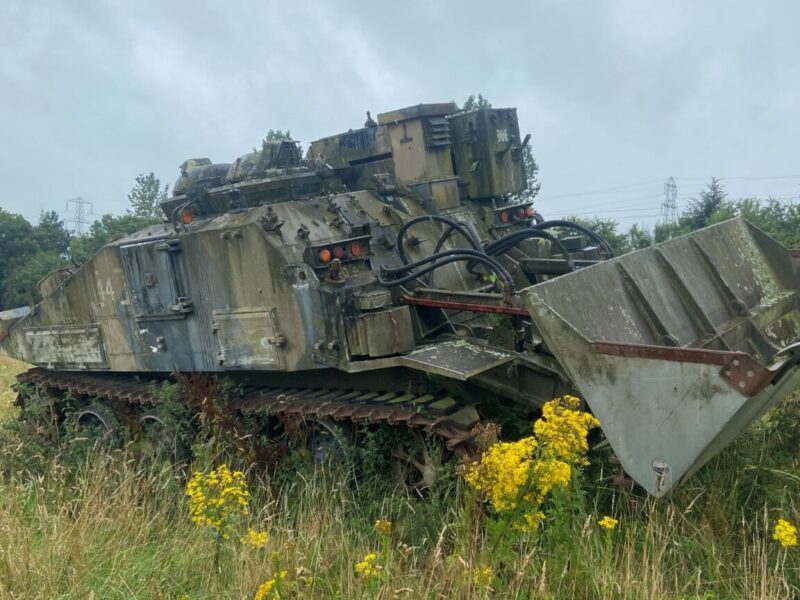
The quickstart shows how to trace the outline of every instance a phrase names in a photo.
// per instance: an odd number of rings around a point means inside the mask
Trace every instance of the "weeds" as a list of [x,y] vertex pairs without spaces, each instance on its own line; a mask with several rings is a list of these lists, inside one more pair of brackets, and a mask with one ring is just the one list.
[[[179,470],[142,465],[133,453],[133,444],[81,454],[67,444],[33,444],[14,420],[0,425],[0,598],[249,598],[418,598],[796,598],[800,592],[800,549],[772,538],[776,534],[791,543],[792,528],[775,529],[780,518],[793,528],[800,522],[798,463],[793,424],[800,421],[796,403],[782,406],[667,498],[656,500],[611,486],[605,462],[590,453],[592,464],[576,472],[567,487],[555,489],[541,506],[545,516],[535,533],[515,540],[510,553],[496,553],[485,506],[465,492],[463,480],[452,477],[421,499],[397,490],[379,476],[383,466],[378,458],[353,481],[335,470],[315,465],[299,452],[288,474],[258,465],[242,470],[239,453],[216,446],[196,468],[206,474],[223,464],[242,471],[248,493],[248,513],[231,528],[214,569],[217,536],[192,521],[185,495],[187,479]],[[371,440],[375,453],[385,451],[379,439]]]

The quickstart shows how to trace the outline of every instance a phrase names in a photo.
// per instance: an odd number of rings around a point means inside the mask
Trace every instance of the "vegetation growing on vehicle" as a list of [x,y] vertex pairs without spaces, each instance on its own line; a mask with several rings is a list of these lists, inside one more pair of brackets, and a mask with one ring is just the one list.
[[[218,571],[212,568],[217,541],[210,529],[193,524],[184,491],[194,469],[138,463],[133,443],[87,456],[70,443],[44,446],[34,444],[8,408],[0,432],[0,596],[84,598],[89,597],[255,598],[260,589],[261,598],[488,597],[526,598],[533,592],[544,597],[794,598],[800,590],[800,554],[797,547],[772,538],[777,532],[787,541],[800,520],[798,461],[800,402],[796,398],[774,411],[671,496],[657,501],[612,484],[612,468],[599,451],[587,454],[589,464],[576,469],[569,485],[544,502],[539,528],[518,533],[504,548],[499,548],[491,525],[495,519],[480,498],[468,492],[463,478],[447,479],[423,499],[396,489],[380,473],[380,445],[373,445],[375,468],[353,480],[331,468],[315,465],[297,450],[275,472],[256,465],[248,469],[230,440],[217,448],[216,465],[197,465],[206,475],[224,463],[231,473],[241,469],[248,493],[248,516],[220,551]],[[370,577],[361,576],[355,566],[368,558]]]

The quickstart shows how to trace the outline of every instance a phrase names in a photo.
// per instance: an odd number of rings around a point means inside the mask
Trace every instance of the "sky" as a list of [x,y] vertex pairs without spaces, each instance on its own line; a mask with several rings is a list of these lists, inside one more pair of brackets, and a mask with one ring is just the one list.
[[366,109],[375,114],[423,102],[464,101],[469,94],[481,92],[496,106],[517,106],[522,133],[531,133],[542,187],[536,206],[548,218],[597,215],[618,220],[623,227],[657,222],[668,176],[677,182],[680,209],[716,175],[732,197],[757,196],[796,202],[800,193],[800,3],[795,1],[639,0],[407,1],[386,3],[345,0],[330,2],[252,0],[248,2],[2,0],[0,14],[0,208],[36,220],[41,210],[65,211],[68,200],[78,197],[91,202],[94,215],[124,213],[136,175],[153,171],[164,183],[174,183],[180,162],[195,156],[228,163],[258,145],[269,129],[287,129],[306,146],[311,140],[362,126]]

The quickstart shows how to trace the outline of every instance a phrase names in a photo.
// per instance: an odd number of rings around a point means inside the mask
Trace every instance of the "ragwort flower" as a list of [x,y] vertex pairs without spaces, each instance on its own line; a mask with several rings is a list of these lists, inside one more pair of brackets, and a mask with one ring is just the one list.
[[374,524],[374,529],[379,535],[383,536],[387,536],[391,533],[392,525],[391,521],[383,519],[377,519]]
[[381,575],[382,566],[375,564],[378,557],[376,553],[368,553],[360,562],[356,563],[355,567],[354,567],[356,574],[365,579],[375,578]]
[[224,539],[228,539],[230,535],[229,530],[234,521],[247,513],[249,501],[249,495],[243,473],[239,471],[230,471],[226,465],[222,465],[206,474],[199,471],[195,472],[186,487],[186,495],[188,499],[188,508],[192,521],[200,527],[209,527]]
[[772,538],[779,543],[784,548],[794,547],[798,545],[797,528],[787,521],[783,519],[779,519],[774,527]]
[[618,520],[610,516],[605,516],[598,521],[598,525],[603,528],[608,530],[612,530],[618,525]]

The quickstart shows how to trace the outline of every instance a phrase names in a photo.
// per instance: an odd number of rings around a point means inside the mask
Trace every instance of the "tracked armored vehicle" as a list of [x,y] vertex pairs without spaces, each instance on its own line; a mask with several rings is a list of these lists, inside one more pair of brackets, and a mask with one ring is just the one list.
[[[480,421],[529,412],[564,392],[579,395],[601,422],[606,437],[625,471],[652,495],[663,495],[699,468],[760,415],[800,385],[800,258],[748,223],[735,219],[617,259],[601,236],[569,222],[540,220],[525,195],[524,145],[514,108],[459,111],[454,104],[423,104],[382,114],[364,127],[312,142],[303,158],[295,141],[273,141],[227,165],[196,158],[183,163],[173,196],[163,203],[165,222],[111,242],[74,272],[58,273],[43,283],[48,295],[36,307],[0,314],[0,351],[37,366],[20,377],[27,394],[47,395],[55,409],[66,394],[83,402],[79,418],[112,429],[118,410],[139,411],[143,425],[158,423],[158,400],[148,383],[175,372],[220,374],[239,382],[244,394],[228,407],[232,414],[254,413],[294,417],[321,434],[335,435],[336,425],[386,423],[418,437],[439,436],[453,451],[466,446]],[[418,454],[398,450],[393,458],[419,470],[419,482],[430,481],[424,445]]]

